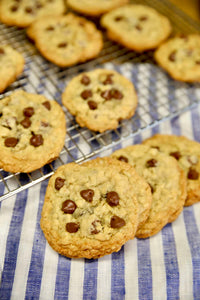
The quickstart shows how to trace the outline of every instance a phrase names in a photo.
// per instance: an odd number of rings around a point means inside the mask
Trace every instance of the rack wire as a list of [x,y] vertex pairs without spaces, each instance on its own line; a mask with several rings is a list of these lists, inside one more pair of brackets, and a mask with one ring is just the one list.
[[[99,56],[95,59],[66,69],[62,69],[45,60],[38,52],[34,46],[27,38],[25,30],[0,24],[0,44],[5,44],[9,43],[23,54],[26,61],[25,69],[23,73],[0,97],[0,99],[10,94],[13,90],[21,88],[29,92],[42,94],[51,99],[56,99],[61,105],[61,95],[68,81],[78,73],[102,66],[110,68],[114,67],[119,71],[129,76],[136,88],[139,98],[139,102],[137,110],[134,116],[129,120],[125,120],[121,122],[116,130],[112,130],[101,133],[93,132],[85,128],[81,128],[67,110],[63,107],[66,114],[67,130],[65,144],[58,158],[53,162],[31,173],[8,173],[0,168],[0,201],[1,201],[27,188],[44,180],[52,175],[59,166],[72,161],[79,163],[84,161],[114,146],[146,129],[156,125],[165,120],[180,114],[199,103],[200,86],[197,84],[189,84],[177,82],[172,79],[162,70],[156,65],[153,56],[153,51],[149,51],[139,54],[110,41],[105,38],[104,47]],[[169,18],[174,28],[174,33],[196,33],[200,31],[200,25],[182,12],[167,0],[152,0],[140,1],[140,0],[133,3],[140,3],[151,6]],[[181,102],[176,100],[181,98]]]

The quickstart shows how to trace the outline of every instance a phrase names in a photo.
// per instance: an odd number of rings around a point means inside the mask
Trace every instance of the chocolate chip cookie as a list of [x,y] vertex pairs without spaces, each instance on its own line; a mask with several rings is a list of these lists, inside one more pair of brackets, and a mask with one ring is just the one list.
[[25,62],[23,57],[18,51],[14,50],[11,46],[7,45],[4,45],[0,46],[0,92],[3,92],[10,84],[14,82],[17,78],[23,71]]
[[130,49],[140,52],[147,50],[156,48],[159,45],[170,35],[171,31],[171,25],[168,19],[149,6],[133,4],[130,4],[113,10],[104,15],[101,19],[101,25],[107,29],[107,34],[110,39],[115,41]]
[[[99,159],[80,165],[72,163],[59,167],[55,173],[50,179],[47,189],[43,206],[41,220],[41,227],[47,240],[52,248],[59,253],[68,257],[77,258],[81,257],[90,258],[97,258],[113,252],[119,251],[123,244],[130,239],[133,239],[138,225],[138,203],[135,193],[135,188],[132,184],[131,178],[135,177],[135,172],[133,168],[127,164],[123,163],[115,163],[115,160],[107,158],[107,163],[100,164],[102,159]],[[141,188],[141,194],[146,192]],[[139,180],[138,187],[141,185]]]
[[85,126],[90,129],[96,131],[103,132],[109,129],[116,129],[120,120],[131,118],[135,112],[137,104],[137,96],[133,84],[126,78],[117,72],[112,70],[101,69],[97,69],[89,72],[82,73],[72,79],[68,84],[62,96],[63,105],[69,110],[71,114],[75,116],[78,124],[83,127]]
[[179,165],[183,170],[187,181],[187,197],[185,202],[185,206],[189,206],[195,203],[200,201],[200,144],[187,138],[183,136],[168,135],[157,134],[142,142],[152,147],[156,147],[161,151],[169,155],[174,157],[177,161]]
[[156,148],[152,148],[147,145],[134,145],[115,151],[111,156],[117,159],[126,162],[135,168],[139,175],[144,177],[151,189],[152,195],[152,203],[148,217],[146,221],[143,225],[138,227],[136,234],[137,238],[147,238],[159,232],[166,224],[175,220],[179,215],[182,212],[186,196],[186,180],[184,174],[175,159],[161,152]]
[[196,34],[186,35],[182,34],[169,40],[164,43],[156,50],[155,55],[155,59],[160,66],[169,73],[171,77],[177,80],[188,82],[196,82],[194,81],[200,82],[200,35]]
[[90,20],[89,22],[86,18],[79,17],[71,13],[63,16],[46,17],[36,21],[28,28],[27,33],[30,38],[34,40],[36,46],[43,56],[48,60],[61,67],[65,67],[73,65],[82,62],[84,62],[97,56],[101,50],[103,46],[103,41],[102,34]]
[[94,16],[98,16],[107,12],[115,8],[123,5],[128,3],[130,1],[128,0],[83,0],[68,0],[67,3],[72,9],[78,12],[83,13],[87,15]]
[[60,105],[54,100],[49,101],[42,95],[31,94],[21,90],[19,90],[14,92],[0,101],[0,167],[9,172],[30,172],[39,168],[57,158],[64,144],[66,132],[65,115]]
[[0,20],[4,23],[10,25],[15,25],[21,27],[25,27],[29,26],[32,22],[38,18],[43,17],[49,15],[60,15],[65,12],[67,8],[63,0],[35,0],[37,1],[29,0],[0,0]]

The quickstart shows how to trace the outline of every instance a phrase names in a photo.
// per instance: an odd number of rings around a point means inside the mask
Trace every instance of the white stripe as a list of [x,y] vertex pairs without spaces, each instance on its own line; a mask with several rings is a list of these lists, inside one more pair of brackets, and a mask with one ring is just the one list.
[[21,299],[23,299],[25,295],[28,275],[31,258],[32,252],[33,242],[35,230],[37,219],[37,215],[40,196],[40,185],[37,185],[29,189],[27,197],[27,201],[25,210],[20,239],[16,266],[14,279],[11,297],[11,299],[16,299],[20,296]]
[[46,246],[45,248],[45,252],[44,261],[42,278],[41,285],[40,295],[40,299],[45,299],[49,300],[50,299],[54,299],[55,288],[57,271],[58,259],[59,256],[58,255],[50,246]]
[[111,291],[111,264],[112,260],[111,255],[106,255],[98,260],[98,268],[97,287],[97,300],[101,300],[103,299],[105,300],[110,299]]
[[83,290],[84,272],[84,259],[72,259],[71,262],[70,279],[69,284],[69,288],[68,299],[70,299],[77,300],[82,299],[83,294]]
[[136,238],[133,240],[131,240],[126,243],[124,247],[125,267],[125,284],[126,294],[125,299],[128,300],[138,299],[138,264],[137,245],[137,240]]
[[15,204],[16,196],[13,196],[9,198],[4,200],[1,204],[0,215],[0,283],[1,281],[1,274],[3,270],[5,257],[6,249],[6,244],[9,231],[10,227],[10,223],[12,218],[13,210]]
[[192,283],[193,273],[192,268],[193,270],[192,263],[191,254],[187,238],[184,221],[183,214],[181,214],[177,220],[172,223],[172,228],[176,245],[177,257],[179,268],[179,278],[180,283],[179,290],[180,296],[179,294],[180,299],[187,299],[186,296],[190,297],[193,293],[193,287]]
[[151,262],[152,270],[152,289],[153,299],[160,299],[165,300],[166,298],[166,272],[165,267],[163,246],[162,237],[162,233],[160,232],[153,236],[149,239],[150,243]]

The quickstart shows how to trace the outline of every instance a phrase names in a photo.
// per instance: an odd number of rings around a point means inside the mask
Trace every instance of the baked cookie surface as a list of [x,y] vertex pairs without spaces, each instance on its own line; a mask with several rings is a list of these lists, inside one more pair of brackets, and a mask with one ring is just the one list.
[[105,166],[97,162],[79,165],[74,163],[69,163],[58,168],[56,172],[50,179],[47,189],[43,206],[41,220],[41,227],[48,242],[54,250],[63,255],[76,258],[82,257],[89,258],[97,258],[113,252],[119,251],[123,244],[130,239],[133,239],[138,225],[138,203],[135,197],[130,181],[132,167],[127,167],[126,164],[116,164],[111,160],[107,160],[107,165]]
[[14,82],[17,78],[23,71],[25,62],[23,57],[18,51],[14,50],[11,46],[7,45],[4,45],[0,46],[0,92],[3,92],[10,84]]
[[187,197],[185,202],[185,206],[189,206],[195,203],[200,201],[200,144],[197,142],[189,139],[183,136],[167,135],[157,134],[148,139],[143,141],[143,143],[148,145],[152,147],[157,147],[161,151],[176,158],[179,165],[183,170],[187,181]]
[[53,15],[51,16],[63,14],[66,10],[66,6],[63,0],[40,0],[36,1],[30,0],[0,0],[0,20],[4,23],[10,25],[15,25],[21,27],[25,27],[29,26],[32,22],[38,18],[43,17],[49,15]]
[[49,101],[42,95],[31,94],[21,90],[19,90],[14,92],[0,101],[0,167],[9,172],[30,172],[39,168],[57,158],[64,144],[66,132],[65,115],[60,105],[54,100]]
[[78,12],[93,16],[97,16],[105,13],[115,8],[128,3],[130,1],[128,0],[85,0],[79,1],[81,0],[67,0],[67,5],[68,5],[73,9]]
[[103,41],[102,34],[96,27],[93,23],[84,18],[75,15],[71,13],[61,16],[47,17],[36,21],[28,28],[27,33],[30,38],[34,40],[36,46],[43,56],[48,60],[61,67],[65,67],[73,65],[77,63],[83,62],[93,58],[97,56],[101,50],[103,46]]
[[145,223],[137,229],[136,236],[139,238],[147,238],[159,232],[166,224],[175,220],[182,211],[185,202],[186,194],[186,180],[183,172],[179,167],[175,159],[163,153],[160,153],[157,149],[149,147],[148,145],[133,145],[116,151],[111,155],[119,160],[126,162],[135,168],[136,172],[146,180],[151,187],[152,197],[152,203],[148,217]]
[[200,35],[194,34],[189,35],[183,35],[175,37],[169,40],[164,43],[156,50],[155,55],[155,59],[160,66],[169,73],[171,77],[177,80],[188,82],[200,82]]
[[69,110],[71,114],[75,116],[78,124],[83,127],[85,126],[92,130],[102,132],[109,129],[116,129],[120,120],[131,118],[135,112],[137,105],[137,96],[133,84],[126,78],[115,71],[103,69],[97,69],[92,71],[83,73],[73,78],[68,84],[62,96],[63,105]]
[[126,47],[139,52],[155,48],[168,37],[171,32],[171,26],[169,21],[166,17],[162,15],[152,8],[147,6],[130,4],[119,8],[117,8],[106,14],[102,16],[101,21],[101,25],[107,29],[107,34],[110,39],[115,41],[125,46]]

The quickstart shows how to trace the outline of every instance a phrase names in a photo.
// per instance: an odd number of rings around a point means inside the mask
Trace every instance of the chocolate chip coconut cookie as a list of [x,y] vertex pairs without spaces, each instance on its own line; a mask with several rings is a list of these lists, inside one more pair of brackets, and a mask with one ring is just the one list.
[[[131,184],[131,179],[135,174],[134,169],[126,164],[116,164],[112,159],[108,159],[106,165],[100,163],[98,158],[96,163],[95,160],[88,164],[87,163],[80,165],[72,163],[59,167],[55,174],[51,177],[47,188],[41,219],[41,227],[47,240],[52,248],[59,253],[68,257],[77,258],[81,257],[90,258],[97,258],[113,252],[119,251],[123,244],[130,239],[133,239],[138,225],[138,202],[135,196],[135,187]],[[140,180],[137,187],[140,188]],[[144,192],[142,188],[141,193]]]
[[157,148],[152,148],[147,145],[134,145],[115,151],[111,156],[119,160],[126,162],[135,168],[139,175],[143,176],[150,186],[152,194],[152,203],[149,215],[145,223],[137,229],[136,236],[140,238],[147,238],[159,232],[166,224],[175,220],[182,211],[185,202],[186,194],[186,180],[183,172],[179,167],[175,159],[163,153],[160,153]]
[[0,92],[3,92],[10,84],[14,82],[17,78],[23,71],[25,62],[23,57],[18,51],[14,50],[11,46],[7,45],[4,45],[0,46]]
[[101,50],[103,46],[103,40],[101,32],[97,30],[95,25],[91,22],[85,19],[86,18],[79,17],[71,13],[61,16],[47,17],[36,21],[31,25],[27,31],[29,37],[34,40],[36,46],[43,56],[48,60],[61,67],[65,67],[73,65],[77,63],[83,62],[93,58],[97,56]]
[[59,15],[63,14],[66,10],[66,6],[63,0],[35,0],[37,1],[29,0],[0,0],[0,20],[4,23],[10,25],[15,25],[21,27],[26,27],[30,25],[35,19],[49,15]]
[[161,151],[169,155],[174,157],[177,161],[179,165],[183,170],[186,178],[187,178],[187,196],[185,206],[188,206],[200,201],[200,144],[187,138],[183,136],[167,135],[157,134],[152,137],[142,142],[149,145],[152,147],[156,147]]
[[98,16],[107,12],[115,8],[128,3],[130,1],[128,0],[83,0],[67,0],[67,4],[74,10],[78,12],[93,16]]
[[107,34],[110,39],[115,41],[121,44],[130,49],[140,52],[147,50],[156,48],[159,45],[170,35],[171,31],[171,26],[169,21],[166,17],[162,15],[152,8],[147,6],[130,4],[113,10],[104,15],[101,19],[101,25],[107,29]]
[[169,73],[171,77],[177,80],[188,82],[200,82],[200,35],[194,34],[189,35],[181,35],[173,38],[164,43],[156,50],[155,55],[155,59],[159,65]]
[[0,167],[9,172],[30,172],[41,167],[55,159],[59,154],[64,144],[66,131],[65,116],[63,111],[59,104],[54,100],[50,101],[41,95],[31,94],[21,90],[19,90],[4,98],[0,102]]
[[83,127],[85,126],[92,130],[96,131],[103,132],[109,129],[116,129],[120,120],[131,118],[136,110],[137,102],[137,96],[133,84],[126,78],[115,71],[103,69],[97,69],[92,71],[80,74],[72,79],[67,86],[62,96],[63,105],[67,107],[71,114],[75,116],[78,124]]

